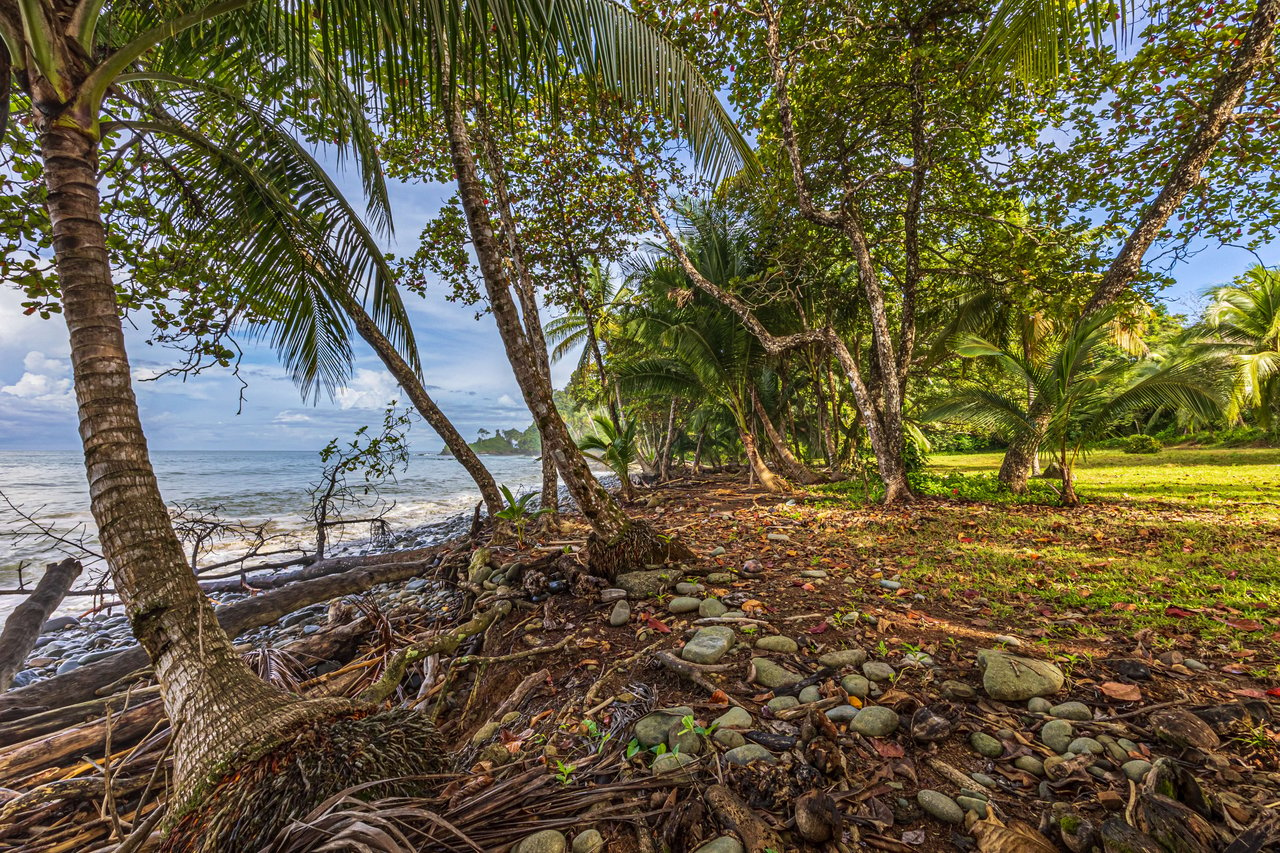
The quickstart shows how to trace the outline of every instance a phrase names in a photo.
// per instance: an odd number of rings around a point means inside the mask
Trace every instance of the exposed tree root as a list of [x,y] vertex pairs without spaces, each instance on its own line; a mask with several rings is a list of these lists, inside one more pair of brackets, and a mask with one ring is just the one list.
[[232,853],[262,849],[277,832],[296,817],[307,814],[335,794],[357,785],[387,779],[362,791],[367,798],[424,794],[428,785],[422,776],[442,770],[446,753],[438,731],[425,713],[403,710],[378,711],[345,703],[346,709],[334,713],[332,702],[303,702],[287,727],[273,726],[276,735],[253,754],[200,793],[169,832],[161,848],[164,853]]
[[692,559],[693,554],[680,540],[660,533],[655,527],[645,521],[633,520],[623,532],[606,541],[594,533],[589,535],[585,549],[589,568],[595,575],[613,580],[619,573],[641,569],[649,565]]

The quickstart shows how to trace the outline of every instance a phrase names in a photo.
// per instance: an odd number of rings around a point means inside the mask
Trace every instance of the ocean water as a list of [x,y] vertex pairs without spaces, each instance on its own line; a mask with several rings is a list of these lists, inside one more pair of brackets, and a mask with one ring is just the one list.
[[[314,534],[304,519],[309,507],[308,487],[318,480],[323,466],[316,451],[155,451],[152,455],[162,494],[169,505],[181,503],[217,511],[221,518],[252,523],[266,522],[273,539],[264,551],[313,544]],[[0,491],[9,501],[61,535],[79,538],[96,551],[97,545],[82,457],[73,452],[39,451],[0,451]],[[395,535],[472,510],[480,496],[464,469],[452,457],[414,452],[407,469],[380,487],[381,497],[391,506],[384,517]],[[46,564],[77,553],[40,534],[22,536],[26,523],[0,499],[0,589],[16,588],[20,573],[28,586],[33,586]],[[540,482],[540,462],[523,456],[484,456],[483,460],[498,482],[518,493],[536,488]],[[368,524],[331,529],[329,553],[358,546],[371,534]],[[207,563],[243,553],[245,542],[230,538],[214,542],[201,561]],[[86,572],[77,583],[78,588],[91,586],[106,567],[86,563]],[[78,613],[90,606],[88,598],[67,599],[59,613]],[[15,596],[0,596],[0,622],[22,598]]]

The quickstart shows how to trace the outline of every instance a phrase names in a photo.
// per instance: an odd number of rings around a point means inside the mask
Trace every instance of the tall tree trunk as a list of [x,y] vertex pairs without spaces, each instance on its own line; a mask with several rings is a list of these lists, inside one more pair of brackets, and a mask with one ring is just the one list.
[[[483,105],[477,105],[477,118],[479,139],[493,187],[499,218],[501,235],[505,240],[515,275],[509,279],[516,292],[524,328],[532,355],[539,371],[546,376],[550,385],[550,365],[547,347],[538,307],[536,290],[524,253],[508,188],[504,160],[491,134]],[[542,463],[541,507],[549,512],[543,518],[543,525],[553,528],[558,526],[557,517],[559,510],[557,468],[554,459],[544,453]],[[541,435],[542,443],[546,445],[546,435]]]
[[456,174],[459,193],[491,309],[514,374],[541,435],[544,455],[549,455],[594,534],[586,549],[595,570],[611,577],[621,569],[662,561],[671,555],[687,553],[687,548],[663,541],[649,525],[630,519],[621,507],[596,480],[555,407],[549,373],[544,370],[523,325],[512,294],[512,288],[486,204],[486,194],[476,166],[473,146],[459,101],[455,96],[447,108],[446,123],[452,164]]
[[417,374],[401,356],[358,301],[348,294],[343,301],[343,307],[353,320],[357,331],[380,358],[388,371],[397,381],[417,410],[444,442],[455,458],[466,470],[478,487],[492,520],[504,509],[504,503],[499,489],[492,476],[474,451],[428,394]]
[[658,461],[658,481],[667,482],[671,477],[671,459],[675,428],[675,419],[676,401],[674,397],[670,403],[665,434]]
[[696,442],[692,465],[692,472],[695,477],[700,473],[706,429],[705,423],[699,430]]
[[811,485],[822,481],[821,477],[807,467],[791,452],[782,436],[778,432],[760,400],[756,389],[751,387],[751,400],[756,416],[760,421],[778,459],[784,474],[787,478],[807,485]]
[[134,635],[150,656],[175,733],[174,762],[180,784],[190,784],[259,736],[287,706],[301,704],[257,677],[235,651],[188,566],[153,472],[139,416],[107,252],[97,182],[97,143],[88,133],[45,118],[40,129],[40,147],[45,173],[56,266],[61,285],[63,313],[70,337],[72,369],[93,514],[117,592],[122,596]]

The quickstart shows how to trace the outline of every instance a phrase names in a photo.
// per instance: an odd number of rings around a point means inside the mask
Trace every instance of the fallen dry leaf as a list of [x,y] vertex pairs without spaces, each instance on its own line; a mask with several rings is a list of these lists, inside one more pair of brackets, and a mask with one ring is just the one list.
[[1108,697],[1114,700],[1128,702],[1140,701],[1142,697],[1140,689],[1137,685],[1108,681],[1099,685],[1099,690]]

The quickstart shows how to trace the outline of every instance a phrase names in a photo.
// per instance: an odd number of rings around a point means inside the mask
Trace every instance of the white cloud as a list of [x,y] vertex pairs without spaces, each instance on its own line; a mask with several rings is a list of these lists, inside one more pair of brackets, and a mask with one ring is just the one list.
[[503,394],[498,398],[497,402],[501,405],[509,407],[516,407],[520,405],[508,394]]
[[285,425],[297,423],[309,423],[314,421],[314,418],[307,414],[299,412],[289,411],[280,411],[272,420],[272,424],[281,424]]
[[400,396],[398,383],[388,373],[359,367],[348,384],[336,392],[336,400],[340,408],[345,410],[354,408],[371,409],[381,409]]
[[29,351],[23,360],[25,371],[14,384],[0,386],[0,392],[46,408],[65,410],[75,409],[75,402],[71,380],[66,376],[69,366],[66,362],[49,357],[39,351]]

